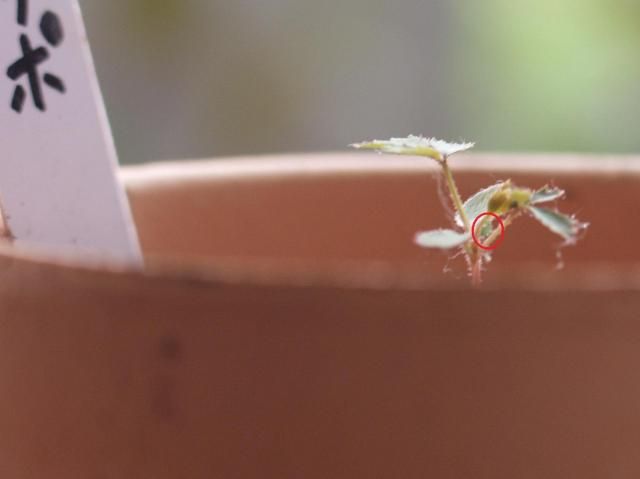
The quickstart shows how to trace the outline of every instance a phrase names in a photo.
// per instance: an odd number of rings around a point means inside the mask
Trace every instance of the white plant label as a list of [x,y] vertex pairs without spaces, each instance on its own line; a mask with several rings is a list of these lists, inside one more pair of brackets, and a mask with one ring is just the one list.
[[17,244],[34,245],[59,250],[89,253],[136,264],[141,263],[141,253],[126,196],[117,176],[117,159],[77,0],[0,0],[0,202],[5,219]]

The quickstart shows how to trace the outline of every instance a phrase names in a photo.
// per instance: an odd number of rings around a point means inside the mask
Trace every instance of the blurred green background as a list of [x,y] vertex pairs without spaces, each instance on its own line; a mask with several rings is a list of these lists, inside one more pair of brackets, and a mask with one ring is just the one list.
[[640,147],[635,128],[640,115],[640,57],[637,52],[640,36],[640,2],[636,0],[396,0],[392,2],[377,0],[235,0],[229,3],[216,0],[80,0],[122,163],[167,159],[298,151],[341,150],[352,141],[413,133],[455,140],[474,140],[482,150],[609,152],[636,152]]

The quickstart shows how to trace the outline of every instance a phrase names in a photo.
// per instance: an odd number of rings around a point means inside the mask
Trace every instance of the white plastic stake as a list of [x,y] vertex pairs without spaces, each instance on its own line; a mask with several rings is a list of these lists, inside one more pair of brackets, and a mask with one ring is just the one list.
[[17,244],[32,245],[70,252],[85,253],[135,264],[141,264],[140,248],[126,197],[117,176],[117,158],[77,0],[0,0],[0,203],[9,228]]

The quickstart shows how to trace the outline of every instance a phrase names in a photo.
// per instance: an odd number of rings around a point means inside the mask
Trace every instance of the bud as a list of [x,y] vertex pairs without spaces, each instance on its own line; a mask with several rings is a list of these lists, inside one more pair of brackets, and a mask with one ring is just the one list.
[[517,188],[512,190],[509,201],[510,205],[509,204],[510,208],[518,208],[528,204],[530,200],[532,195],[532,191],[528,189]]
[[503,214],[508,210],[509,206],[509,202],[511,194],[511,188],[506,188],[498,191],[493,194],[489,200],[488,205],[488,211],[494,213],[499,214]]

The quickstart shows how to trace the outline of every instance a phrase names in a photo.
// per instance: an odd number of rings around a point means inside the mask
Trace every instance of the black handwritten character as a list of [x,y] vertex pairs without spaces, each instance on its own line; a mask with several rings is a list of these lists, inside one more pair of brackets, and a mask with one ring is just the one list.
[[[23,76],[27,77],[34,104],[38,110],[45,111],[46,107],[41,86],[41,81],[53,89],[64,94],[66,90],[63,80],[50,73],[45,73],[41,79],[38,67],[49,58],[49,50],[43,46],[33,48],[30,39],[24,32],[19,37],[19,41],[22,52],[22,57],[9,66],[7,70],[7,76],[12,80],[17,81]],[[56,47],[61,44],[64,38],[64,32],[62,24],[58,16],[50,11],[46,11],[40,18],[40,32],[50,47]],[[22,112],[27,93],[22,85],[18,84],[15,88],[11,102],[11,108],[18,113]],[[17,23],[25,28],[28,23],[28,0],[17,0]]]

